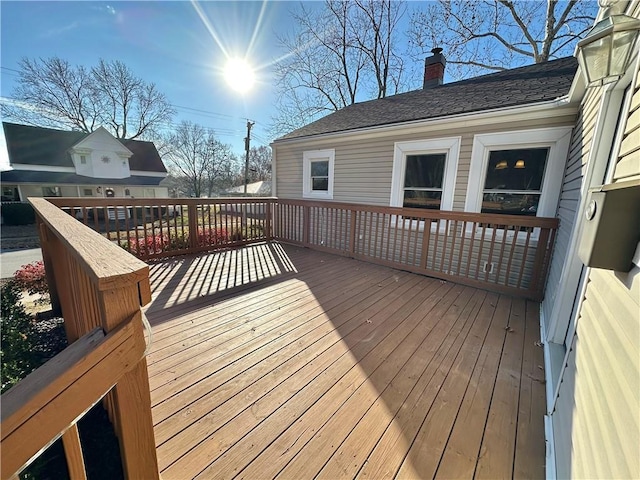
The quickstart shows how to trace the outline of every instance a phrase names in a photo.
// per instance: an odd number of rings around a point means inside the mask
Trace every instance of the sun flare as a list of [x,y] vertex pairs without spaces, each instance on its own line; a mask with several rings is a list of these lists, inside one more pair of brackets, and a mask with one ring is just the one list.
[[225,66],[224,74],[227,82],[231,88],[241,93],[249,91],[252,87],[255,81],[255,75],[253,69],[245,60],[236,58],[237,59],[230,59]]

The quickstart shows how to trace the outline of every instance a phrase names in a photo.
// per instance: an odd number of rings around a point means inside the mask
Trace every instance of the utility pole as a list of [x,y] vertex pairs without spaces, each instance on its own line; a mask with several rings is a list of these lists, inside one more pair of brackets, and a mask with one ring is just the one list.
[[255,122],[251,122],[247,119],[247,136],[245,139],[245,163],[244,194],[246,197],[247,193],[247,187],[249,179],[249,163],[250,143],[250,139],[251,129]]

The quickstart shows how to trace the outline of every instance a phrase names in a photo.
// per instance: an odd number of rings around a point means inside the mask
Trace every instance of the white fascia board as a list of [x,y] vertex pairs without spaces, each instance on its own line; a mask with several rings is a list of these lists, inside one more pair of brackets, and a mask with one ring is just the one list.
[[130,170],[131,176],[141,176],[154,177],[163,178],[167,177],[168,173],[166,172],[158,172],[146,171]]
[[68,173],[75,173],[76,169],[73,167],[66,167],[56,166],[42,165],[20,164],[15,163],[10,166],[14,169],[12,170],[31,171],[49,172]]
[[321,141],[331,138],[355,137],[359,139],[365,139],[377,136],[383,133],[392,133],[400,130],[403,134],[418,133],[423,132],[426,127],[434,131],[486,125],[488,119],[493,124],[514,122],[538,119],[543,120],[550,118],[577,114],[580,105],[579,101],[573,101],[567,95],[553,100],[531,105],[507,107],[492,110],[454,115],[430,119],[424,119],[387,125],[369,127],[287,139],[275,140],[271,145],[272,149],[285,144],[305,143],[309,144],[315,141]]

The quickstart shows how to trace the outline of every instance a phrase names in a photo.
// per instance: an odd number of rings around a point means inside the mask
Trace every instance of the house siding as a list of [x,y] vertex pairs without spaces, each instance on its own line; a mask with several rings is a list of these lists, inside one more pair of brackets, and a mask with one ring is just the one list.
[[372,138],[363,139],[357,134],[347,137],[328,137],[288,143],[275,143],[273,147],[277,165],[277,195],[282,198],[297,199],[302,198],[302,164],[303,152],[307,150],[335,149],[334,201],[350,202],[386,206],[390,203],[394,148],[395,142],[429,140],[457,136],[461,136],[461,141],[454,196],[453,211],[463,211],[469,179],[469,173],[474,135],[484,133],[506,132],[527,129],[573,125],[575,121],[575,114],[566,115],[513,122],[496,123],[489,121],[485,124],[479,126],[456,128],[439,128],[436,132],[427,123],[420,131],[404,134],[398,131],[381,133]]
[[597,116],[602,100],[602,89],[589,89],[583,99],[576,123],[572,133],[572,137],[556,216],[560,219],[552,260],[549,271],[546,290],[545,300],[542,305],[543,316],[548,320],[551,316],[553,307],[559,288],[564,263],[568,252],[579,204],[583,178],[590,155]]
[[[556,470],[558,478],[640,478],[640,272],[637,249],[634,268],[628,273],[591,268],[587,270],[586,287],[576,322],[576,329],[571,341],[552,417]],[[640,90],[636,71],[631,106],[625,120],[624,133],[617,158],[613,176],[614,182],[640,178]],[[582,150],[591,143],[592,127],[597,109],[593,109],[603,88],[596,88],[586,94],[580,116],[583,122],[584,138]],[[572,169],[569,165],[565,174],[565,186],[578,179],[577,162],[585,163],[587,155],[580,157],[576,152],[576,158],[568,161],[577,165]],[[557,244],[549,282],[558,278],[558,268],[561,268],[562,252]],[[576,211],[563,199],[558,213],[570,219]],[[635,2],[631,10],[633,17],[640,18],[640,2]],[[577,194],[567,187],[566,200]],[[547,291],[554,291],[549,283]],[[593,161],[606,161],[605,157]],[[558,235],[566,237],[566,232]]]

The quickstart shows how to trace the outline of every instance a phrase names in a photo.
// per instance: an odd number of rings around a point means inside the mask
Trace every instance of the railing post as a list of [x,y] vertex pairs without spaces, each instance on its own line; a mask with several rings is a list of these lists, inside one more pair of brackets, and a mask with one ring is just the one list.
[[530,282],[529,289],[531,296],[537,298],[541,296],[541,290],[542,290],[538,284],[540,282],[540,278],[544,278],[542,270],[544,266],[544,261],[547,253],[550,230],[547,228],[541,228],[540,234],[538,240],[533,265],[532,277]]
[[265,205],[266,211],[266,237],[269,242],[273,239],[272,220],[272,209],[275,204],[275,200],[269,199]]
[[188,212],[189,234],[189,248],[196,248],[198,245],[198,220],[197,211],[198,205],[195,203],[188,203]]
[[306,204],[303,208],[303,244],[307,247],[309,244],[310,232],[310,207]]
[[349,251],[352,257],[355,255],[356,230],[356,218],[357,212],[354,208],[349,210],[350,214],[350,246]]
[[38,215],[36,215],[36,220],[43,260],[52,310],[53,314],[57,316],[61,315],[62,311],[56,283],[55,274],[51,252],[51,247],[47,230],[47,226],[42,221]]
[[[126,477],[131,479],[142,478],[158,479],[159,476],[151,411],[151,405],[146,358],[144,357],[121,378],[109,394],[110,402],[114,407],[115,418],[113,418],[115,429],[119,437],[123,466]],[[147,289],[139,289],[137,283],[129,285],[100,292],[99,298],[104,330],[108,332],[125,322],[134,314],[140,310],[140,292]],[[145,342],[142,324],[138,323],[134,334],[138,341]]]

